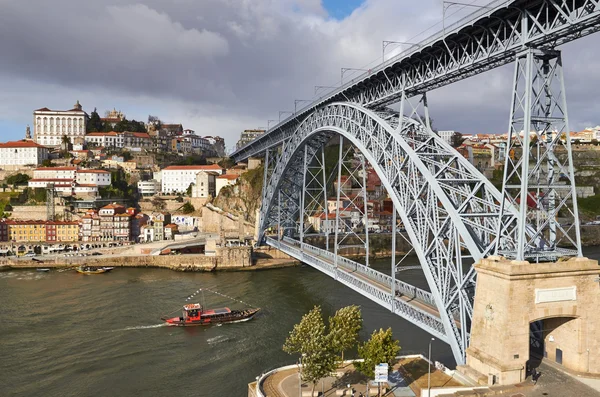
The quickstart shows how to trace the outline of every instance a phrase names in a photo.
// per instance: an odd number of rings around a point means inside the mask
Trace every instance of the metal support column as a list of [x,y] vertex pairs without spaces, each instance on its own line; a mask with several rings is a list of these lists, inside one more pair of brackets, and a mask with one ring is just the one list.
[[[576,191],[568,123],[568,116],[561,53],[554,50],[541,50],[529,48],[518,54],[515,69],[512,101],[504,170],[500,221],[498,227],[499,242],[496,246],[497,252],[508,257],[536,262],[555,260],[562,256],[582,255]],[[556,148],[562,146],[567,156],[561,160],[556,156]],[[520,215],[516,219],[510,215],[510,206],[519,208]],[[563,221],[559,222],[559,214]]]
[[396,244],[397,224],[397,220],[396,209],[395,205],[392,200],[393,209],[392,210],[392,230],[391,253],[391,275],[392,279],[391,286],[391,291],[392,299],[391,310],[394,311],[394,302],[396,294],[395,287],[396,281],[395,283],[396,273]]
[[300,223],[299,227],[300,231],[300,243],[303,243],[304,235],[304,227],[305,207],[306,185],[307,174],[308,150],[308,146],[305,145],[304,148],[303,169],[302,176],[302,190],[300,193]]
[[363,204],[364,210],[363,221],[365,228],[365,264],[368,268],[369,264],[369,238],[368,215],[368,202],[366,188],[367,181],[366,172],[367,174],[367,169],[365,165],[365,158],[364,154],[361,154],[361,162],[362,178],[363,182],[362,184]]
[[335,226],[334,249],[334,264],[337,268],[338,258],[338,242],[339,226],[340,204],[341,178],[342,169],[343,151],[343,146],[344,138],[340,134],[339,139],[339,150],[338,165],[338,169],[337,188],[336,186],[337,194],[336,209]]
[[[325,218],[327,223],[325,224],[329,225],[328,204],[327,185],[327,181],[325,162],[325,144],[321,148],[321,168],[323,184],[322,185],[323,190],[324,210]],[[325,229],[326,249],[329,252],[329,230],[328,228]]]
[[281,234],[282,236],[281,227],[281,192],[282,191],[278,190],[278,231],[277,229],[278,237],[278,241],[281,241]]

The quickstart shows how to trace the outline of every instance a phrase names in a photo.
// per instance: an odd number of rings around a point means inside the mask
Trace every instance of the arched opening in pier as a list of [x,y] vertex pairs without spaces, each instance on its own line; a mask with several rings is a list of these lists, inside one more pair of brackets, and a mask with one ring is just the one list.
[[573,367],[580,358],[580,322],[579,318],[573,317],[551,317],[537,320],[530,323],[530,338],[528,369],[530,374],[532,369],[538,367],[542,360],[548,360],[567,367]]

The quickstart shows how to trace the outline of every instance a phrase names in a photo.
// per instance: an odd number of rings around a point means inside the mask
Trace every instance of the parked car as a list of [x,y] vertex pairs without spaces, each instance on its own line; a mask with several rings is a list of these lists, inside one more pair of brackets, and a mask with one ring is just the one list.
[[35,255],[36,254],[32,251],[28,251],[24,256],[29,257],[34,257]]

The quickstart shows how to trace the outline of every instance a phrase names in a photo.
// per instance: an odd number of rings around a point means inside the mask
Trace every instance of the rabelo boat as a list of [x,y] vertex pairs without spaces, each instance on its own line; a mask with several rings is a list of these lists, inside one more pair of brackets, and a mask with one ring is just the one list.
[[260,309],[258,308],[254,308],[242,310],[232,310],[226,307],[224,308],[211,309],[205,310],[202,305],[198,303],[188,304],[183,306],[182,316],[170,318],[163,317],[162,320],[166,322],[168,326],[190,326],[209,325],[223,323],[228,323],[247,321],[253,318]]

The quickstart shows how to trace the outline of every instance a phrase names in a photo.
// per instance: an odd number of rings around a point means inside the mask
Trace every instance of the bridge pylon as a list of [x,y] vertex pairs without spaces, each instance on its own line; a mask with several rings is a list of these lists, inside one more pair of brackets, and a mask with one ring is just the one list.
[[[536,262],[554,260],[563,256],[582,256],[576,193],[568,120],[565,86],[560,51],[528,48],[517,55],[516,59],[510,121],[505,153],[505,161],[503,179],[503,199],[498,234],[500,240],[496,247],[496,253],[511,258]],[[508,210],[510,206],[518,207],[520,216],[516,217]]]

